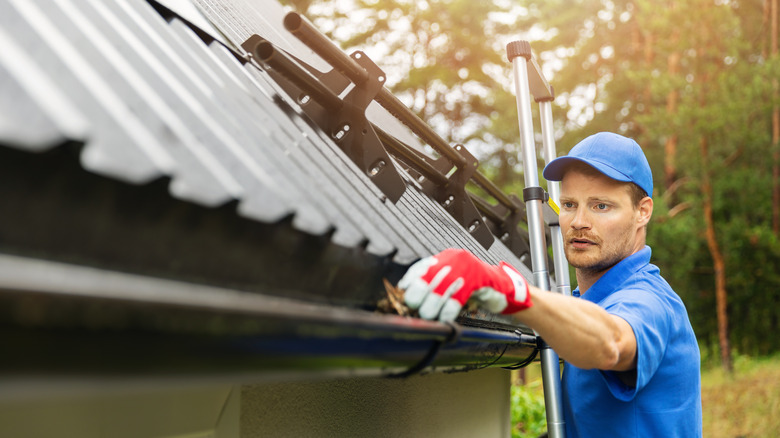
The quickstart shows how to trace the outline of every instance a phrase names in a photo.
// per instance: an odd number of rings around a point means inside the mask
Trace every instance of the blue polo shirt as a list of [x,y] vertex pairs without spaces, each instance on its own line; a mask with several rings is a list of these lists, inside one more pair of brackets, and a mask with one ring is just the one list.
[[651,250],[648,246],[623,260],[609,270],[581,297],[626,320],[633,329],[637,342],[636,387],[625,385],[616,372],[592,369],[587,371],[565,363],[563,375],[563,404],[567,438],[588,437],[702,437],[702,420],[700,378],[700,352],[686,309],[680,298],[660,275],[659,269],[650,263]]

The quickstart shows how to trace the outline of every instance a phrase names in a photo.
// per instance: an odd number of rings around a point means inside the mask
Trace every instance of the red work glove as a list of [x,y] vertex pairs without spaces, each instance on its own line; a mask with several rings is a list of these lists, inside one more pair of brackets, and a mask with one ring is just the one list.
[[425,258],[413,264],[397,285],[405,291],[404,301],[412,309],[419,309],[419,316],[425,319],[437,319],[443,321],[453,321],[468,300],[476,301],[480,307],[491,312],[510,314],[527,308],[532,305],[527,283],[521,274],[511,266],[503,262],[498,266],[489,265],[467,251],[459,249],[448,249],[436,255]]

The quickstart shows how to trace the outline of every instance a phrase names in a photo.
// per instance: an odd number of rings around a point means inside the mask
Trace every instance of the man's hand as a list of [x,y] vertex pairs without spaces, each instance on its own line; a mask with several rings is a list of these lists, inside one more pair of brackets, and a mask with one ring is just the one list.
[[480,260],[468,251],[457,249],[448,249],[438,254],[422,259],[411,266],[397,286],[405,290],[404,301],[412,309],[419,309],[420,318],[429,319],[437,319],[443,321],[453,321],[468,300],[476,301],[481,308],[496,313],[514,313],[532,306],[527,283],[520,273],[511,266],[503,262],[498,266],[490,265]]

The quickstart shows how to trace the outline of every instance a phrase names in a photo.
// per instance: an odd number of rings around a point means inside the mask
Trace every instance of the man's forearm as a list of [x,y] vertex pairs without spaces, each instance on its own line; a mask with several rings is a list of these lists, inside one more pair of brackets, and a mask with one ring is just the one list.
[[565,360],[575,366],[586,369],[623,370],[632,369],[635,365],[635,339],[628,323],[608,313],[603,309],[591,302],[541,290],[535,287],[530,287],[531,295],[534,306],[513,315],[516,319],[532,328]]

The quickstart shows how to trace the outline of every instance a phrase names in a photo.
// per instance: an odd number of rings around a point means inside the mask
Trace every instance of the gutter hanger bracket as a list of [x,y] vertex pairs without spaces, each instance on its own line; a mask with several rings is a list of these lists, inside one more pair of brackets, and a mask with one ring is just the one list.
[[539,343],[540,337],[533,338],[533,336],[527,335],[519,330],[514,331],[520,338],[522,342],[535,343],[536,347],[533,351],[533,353],[524,360],[514,365],[503,367],[504,369],[513,370],[523,368],[527,366],[533,362],[536,358],[539,352],[543,347]]
[[454,322],[448,321],[447,322],[443,322],[451,328],[449,335],[444,340],[438,341],[434,341],[432,346],[423,358],[416,364],[404,371],[400,373],[388,375],[389,378],[406,378],[420,373],[426,368],[432,364],[442,347],[449,344],[457,343],[461,336],[463,330],[462,330],[461,326]]

